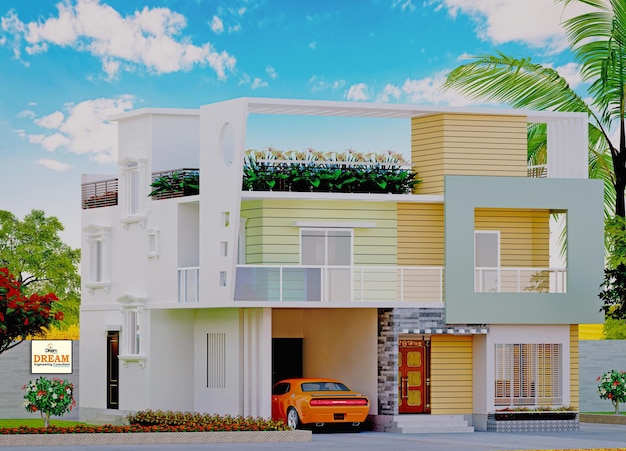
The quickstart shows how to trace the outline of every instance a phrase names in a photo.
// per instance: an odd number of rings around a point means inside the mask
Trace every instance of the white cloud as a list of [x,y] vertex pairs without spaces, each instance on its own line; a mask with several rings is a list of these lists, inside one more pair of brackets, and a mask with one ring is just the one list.
[[461,94],[453,90],[443,90],[442,87],[445,81],[447,72],[443,71],[421,79],[411,79],[407,78],[401,88],[407,102],[418,104],[428,104],[435,105],[440,104],[454,106],[481,105],[488,104],[483,101],[478,102],[465,97]]
[[347,100],[358,101],[363,101],[368,100],[369,96],[368,91],[369,89],[366,83],[358,83],[352,85],[349,89],[346,98]]
[[337,90],[342,88],[345,84],[345,80],[340,79],[329,82],[326,81],[323,76],[314,75],[307,81],[311,87],[311,92],[315,92],[329,90]]
[[278,75],[278,74],[275,69],[271,66],[267,66],[266,68],[266,72],[268,76],[272,79],[276,79]]
[[45,150],[49,152],[53,152],[58,149],[67,146],[70,142],[68,138],[64,135],[60,133],[55,133],[50,135],[40,134],[27,135],[29,143],[38,144]]
[[61,162],[57,160],[47,159],[38,159],[36,163],[47,168],[58,172],[62,172],[67,170],[71,168],[72,166],[68,164]]
[[408,10],[412,12],[416,9],[415,5],[413,5],[412,0],[393,0],[391,6],[393,8],[399,7],[399,8],[403,10],[403,11]]
[[399,100],[402,93],[402,90],[398,87],[392,84],[387,84],[384,88],[382,93],[377,96],[376,101],[385,103],[389,101],[392,97],[397,101]]
[[17,116],[19,118],[27,118],[31,119],[37,116],[36,115],[32,110],[30,110],[26,109],[18,113]]
[[213,17],[210,24],[211,28],[214,33],[219,34],[223,32],[224,30],[224,26],[222,20],[217,16],[213,16]]
[[308,46],[313,50],[316,48],[317,43],[316,41],[312,41]]
[[268,83],[265,81],[257,77],[256,79],[255,77],[251,85],[251,89],[257,89],[259,88],[268,86]]
[[61,148],[69,152],[81,155],[88,155],[95,161],[102,163],[111,163],[117,160],[116,126],[107,120],[110,116],[133,108],[134,98],[128,94],[114,98],[102,98],[84,101],[77,104],[68,104],[64,107],[65,113],[58,111],[39,119],[34,120],[35,124],[54,131],[47,134],[30,134],[26,137],[32,143],[39,144],[43,149],[51,152]]
[[24,23],[11,11],[1,18],[2,31],[9,34],[16,58],[20,58],[23,40],[27,54],[46,52],[49,46],[59,46],[70,47],[80,52],[87,52],[99,59],[108,78],[115,78],[121,70],[133,70],[139,65],[157,74],[188,70],[195,65],[211,67],[220,79],[225,79],[228,71],[234,70],[236,58],[225,51],[218,51],[209,42],[199,45],[192,44],[190,39],[180,34],[187,25],[185,17],[167,8],[144,8],[126,16],[122,15],[111,6],[100,4],[100,0],[77,0],[75,4],[64,2],[57,4],[58,16],[35,22]]
[[65,117],[63,113],[57,110],[56,112],[38,119],[35,119],[34,122],[38,126],[50,129],[58,129],[61,125]]
[[576,89],[582,82],[580,71],[580,67],[577,63],[571,62],[559,67],[555,67],[555,69],[562,77],[566,79],[572,89]]
[[567,43],[564,30],[561,25],[562,21],[589,10],[585,6],[578,3],[572,3],[564,9],[562,4],[558,4],[550,0],[442,0],[430,0],[438,8],[442,5],[447,8],[450,15],[454,18],[461,13],[470,16],[475,22],[478,36],[495,44],[500,44],[513,41],[522,42],[537,48],[546,48],[547,53],[559,52],[567,48]]

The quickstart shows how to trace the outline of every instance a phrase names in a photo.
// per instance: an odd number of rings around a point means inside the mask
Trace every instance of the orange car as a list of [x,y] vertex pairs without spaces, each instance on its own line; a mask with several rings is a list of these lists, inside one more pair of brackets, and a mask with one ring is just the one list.
[[283,419],[293,430],[303,425],[315,425],[319,427],[329,423],[335,424],[339,423],[350,424],[357,429],[367,417],[369,410],[369,400],[366,395],[351,391],[347,386],[335,379],[315,378],[297,378],[282,380],[274,385],[272,391],[272,418],[276,420]]

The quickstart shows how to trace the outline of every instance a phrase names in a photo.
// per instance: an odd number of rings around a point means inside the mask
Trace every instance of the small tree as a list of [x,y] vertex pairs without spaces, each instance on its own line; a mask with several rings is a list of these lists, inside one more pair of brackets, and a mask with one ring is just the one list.
[[40,377],[34,381],[30,381],[23,387],[25,400],[24,405],[28,412],[35,412],[39,411],[44,422],[44,427],[48,427],[50,423],[50,415],[58,416],[62,416],[67,412],[71,411],[75,405],[75,401],[73,395],[73,384],[67,381],[56,378],[50,380],[44,377]]
[[626,402],[626,371],[620,371],[612,370],[609,372],[605,373],[601,376],[597,378],[598,384],[598,392],[601,399],[609,399],[613,404],[615,410],[615,414],[619,414],[619,402]]
[[63,313],[57,309],[56,303],[58,299],[55,294],[51,293],[40,295],[36,293],[26,296],[22,293],[21,283],[5,268],[0,268],[0,354],[20,344],[29,336],[34,337],[44,335],[48,327],[57,326],[63,319]]
[[54,292],[64,313],[64,321],[56,326],[64,329],[73,324],[78,324],[80,303],[80,277],[78,269],[80,260],[80,249],[73,249],[62,241],[59,235],[64,229],[60,221],[55,216],[47,216],[42,210],[33,210],[21,220],[9,211],[0,210],[0,267],[7,267],[20,283],[22,291],[25,295]]

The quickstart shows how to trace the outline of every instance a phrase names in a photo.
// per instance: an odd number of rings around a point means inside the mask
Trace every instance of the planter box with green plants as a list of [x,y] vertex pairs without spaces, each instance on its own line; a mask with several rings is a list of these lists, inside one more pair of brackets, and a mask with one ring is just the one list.
[[[390,152],[364,154],[352,151],[323,153],[310,149],[301,152],[293,151],[285,152],[269,148],[263,151],[250,150],[246,151],[243,170],[242,189],[246,191],[338,192],[343,193],[377,193],[410,194],[415,186],[420,182],[401,154]],[[153,174],[152,190],[148,195],[154,199],[165,199],[199,194],[200,184],[200,175],[198,169],[177,169]]]
[[271,148],[262,151],[248,150],[245,155],[242,189],[248,191],[338,192],[345,193],[378,193],[409,194],[419,181],[401,154],[390,152],[364,154],[350,150],[343,152],[321,152],[310,149],[300,152],[292,150],[285,152]]

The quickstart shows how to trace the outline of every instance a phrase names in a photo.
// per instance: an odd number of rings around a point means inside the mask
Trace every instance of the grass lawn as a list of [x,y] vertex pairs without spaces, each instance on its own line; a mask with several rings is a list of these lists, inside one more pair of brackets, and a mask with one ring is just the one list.
[[[44,419],[0,419],[0,428],[15,428],[20,426],[39,427],[44,427]],[[51,419],[49,423],[53,426],[62,427],[77,426],[75,425],[86,424],[75,421],[63,420]]]

